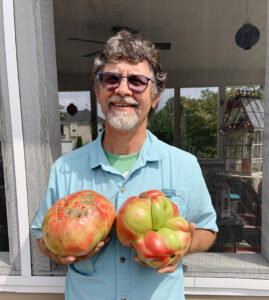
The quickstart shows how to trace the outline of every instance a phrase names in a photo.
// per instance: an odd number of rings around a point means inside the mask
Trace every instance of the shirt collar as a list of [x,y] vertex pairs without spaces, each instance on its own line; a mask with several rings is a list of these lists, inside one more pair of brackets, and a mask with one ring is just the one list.
[[[146,133],[146,138],[144,143],[141,149],[139,157],[138,156],[139,165],[143,165],[148,161],[157,161],[162,159],[165,155],[165,154],[160,147],[159,141],[156,136],[151,133],[151,132],[147,130]],[[99,135],[96,140],[95,139],[92,143],[92,150],[89,159],[90,168],[95,168],[101,165],[104,167],[108,167],[109,169],[110,165],[107,160],[102,146],[102,138],[103,140],[104,129]]]
[[148,129],[146,132],[146,139],[141,149],[141,153],[140,157],[146,162],[147,161],[157,161],[163,158],[165,153],[160,148],[160,142],[156,136],[152,134]]
[[108,164],[102,145],[102,141],[104,132],[104,129],[92,143],[91,152],[91,153],[89,157],[89,164],[92,169],[97,167],[102,164]]

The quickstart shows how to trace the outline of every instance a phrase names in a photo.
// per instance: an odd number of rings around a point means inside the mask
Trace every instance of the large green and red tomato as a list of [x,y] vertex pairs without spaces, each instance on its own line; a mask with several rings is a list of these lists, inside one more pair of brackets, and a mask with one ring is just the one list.
[[140,194],[139,197],[131,197],[125,201],[119,210],[117,218],[117,234],[121,243],[125,246],[133,248],[137,253],[137,255],[141,261],[150,266],[156,268],[176,263],[188,250],[191,240],[188,223],[184,218],[180,216],[177,206],[166,197],[161,191],[156,190],[152,190]]
[[115,221],[116,213],[115,208],[111,201],[96,192],[89,190],[83,190],[64,197],[56,202],[48,211],[42,223],[42,236],[47,247],[56,254],[62,256],[72,255],[79,256],[84,255],[91,251],[94,247],[108,235]]

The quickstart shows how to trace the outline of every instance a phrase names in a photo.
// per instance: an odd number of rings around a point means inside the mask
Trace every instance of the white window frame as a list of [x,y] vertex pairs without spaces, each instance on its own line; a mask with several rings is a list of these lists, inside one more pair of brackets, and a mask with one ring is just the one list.
[[14,161],[15,179],[17,195],[17,201],[19,232],[21,271],[22,276],[31,276],[31,271],[30,244],[29,235],[28,203],[27,200],[26,177],[25,170],[24,149],[22,127],[21,113],[19,89],[19,85],[17,65],[17,60],[15,36],[13,1],[3,0],[3,20],[4,26],[5,46],[7,73],[7,77],[9,98],[10,106],[13,147]]
[[[24,144],[22,130],[22,126],[17,63],[16,46],[14,24],[14,12],[13,1],[7,0],[2,0],[4,25],[5,43],[8,84],[13,141],[14,163],[16,183],[19,229],[20,254],[21,260],[21,276],[8,276],[0,275],[0,291],[8,292],[53,293],[63,293],[65,276],[31,276],[31,260],[29,230],[28,205],[27,196],[26,175],[24,155]],[[185,285],[186,294],[201,295],[225,295],[248,296],[269,296],[269,280],[242,279],[230,278],[214,278],[186,277],[184,281]]]
[[71,123],[70,126],[70,136],[73,137],[77,137],[78,135],[78,125],[74,123]]

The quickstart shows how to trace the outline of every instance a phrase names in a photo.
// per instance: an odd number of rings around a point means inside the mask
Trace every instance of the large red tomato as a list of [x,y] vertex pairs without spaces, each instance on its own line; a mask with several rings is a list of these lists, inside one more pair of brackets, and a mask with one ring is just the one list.
[[139,197],[131,197],[125,201],[119,210],[117,218],[117,234],[121,243],[125,246],[133,248],[136,252],[140,260],[149,266],[157,268],[176,263],[185,253],[189,247],[191,239],[187,221],[179,215],[179,211],[176,205],[166,197],[161,191],[155,190],[150,190],[139,195]]
[[114,206],[111,201],[96,192],[89,190],[83,190],[64,197],[56,202],[48,211],[44,218],[42,225],[42,233],[46,246],[54,253],[61,256],[73,255],[78,256],[84,255],[91,251],[94,247],[108,235],[115,221],[116,212]]

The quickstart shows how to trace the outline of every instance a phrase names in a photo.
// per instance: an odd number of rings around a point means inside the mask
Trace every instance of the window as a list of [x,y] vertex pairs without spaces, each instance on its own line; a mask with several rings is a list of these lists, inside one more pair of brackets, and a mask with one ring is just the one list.
[[217,142],[218,120],[218,88],[183,88],[181,91],[181,96],[180,103],[181,101],[180,134],[180,148],[193,154],[199,158],[217,158]]
[[[69,152],[77,148],[77,139],[82,139],[84,145],[92,141],[91,100],[89,91],[77,91],[69,92],[58,92],[59,104],[60,115],[61,131],[61,140],[62,154]],[[97,135],[101,132],[104,127],[104,117],[99,104],[97,106]]]
[[161,96],[158,107],[155,110],[150,116],[148,123],[148,129],[160,139],[165,142],[171,145],[174,145],[174,89],[166,89]]
[[[173,89],[166,89],[161,97],[160,102],[155,114],[151,115],[148,125],[148,129],[152,131],[158,138],[171,145],[175,145],[175,139],[179,138],[180,142],[179,147],[184,150],[189,152],[200,158],[217,158],[217,142],[218,120],[218,88],[180,88],[180,111],[175,112],[175,97]],[[175,133],[175,113],[179,113],[179,134]]]

